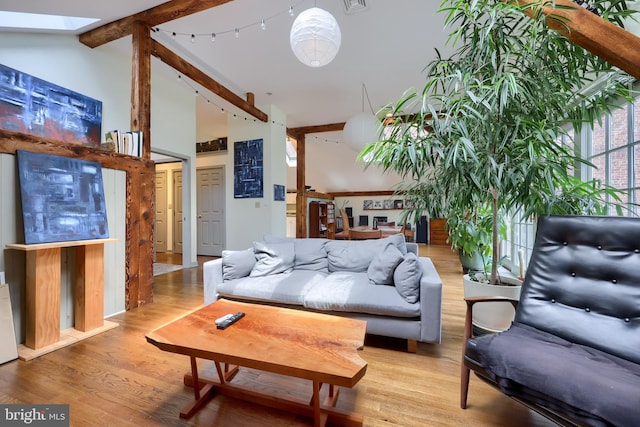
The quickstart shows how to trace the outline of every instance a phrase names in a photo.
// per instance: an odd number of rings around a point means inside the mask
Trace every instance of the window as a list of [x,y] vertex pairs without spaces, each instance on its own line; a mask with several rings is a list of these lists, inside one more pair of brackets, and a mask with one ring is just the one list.
[[[593,166],[576,166],[583,180],[597,179],[603,183],[621,190],[620,197],[625,208],[622,213],[628,216],[640,216],[640,209],[636,204],[640,202],[640,97],[632,102],[621,101],[619,108],[604,116],[591,127],[585,124],[578,135],[574,135],[572,131],[561,139],[561,144],[575,144],[577,149],[581,150],[582,156],[591,162]],[[516,213],[511,218],[507,241],[502,244],[502,254],[507,256],[508,261],[505,265],[515,272],[519,270],[519,253],[523,253],[526,265],[531,254],[535,236],[535,225],[530,218],[523,218]],[[617,215],[613,207],[608,214]]]

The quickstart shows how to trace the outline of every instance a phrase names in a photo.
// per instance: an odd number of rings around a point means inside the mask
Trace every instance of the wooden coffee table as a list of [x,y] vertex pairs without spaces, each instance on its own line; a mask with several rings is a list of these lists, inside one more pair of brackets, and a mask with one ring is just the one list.
[[[256,304],[241,303],[222,299],[185,315],[157,329],[146,335],[147,341],[165,351],[188,355],[191,360],[191,373],[184,376],[185,385],[194,387],[195,400],[180,412],[181,418],[189,418],[210,400],[215,393],[249,401],[281,410],[313,418],[315,426],[323,426],[327,421],[346,426],[363,426],[362,415],[335,408],[340,386],[352,388],[365,374],[367,363],[357,353],[363,346],[366,327],[366,322],[342,317]],[[240,366],[313,381],[310,401],[281,397],[230,383]],[[218,378],[199,377],[196,361],[197,357],[214,361]],[[226,313],[246,312],[246,316],[224,330],[217,329],[214,321]],[[322,385],[327,383],[328,393],[323,403],[319,402]]]

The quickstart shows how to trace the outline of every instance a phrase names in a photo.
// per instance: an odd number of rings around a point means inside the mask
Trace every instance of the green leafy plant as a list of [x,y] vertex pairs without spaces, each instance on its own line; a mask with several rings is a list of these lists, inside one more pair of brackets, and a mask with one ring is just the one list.
[[[620,201],[617,192],[596,182],[583,183],[578,177],[580,166],[593,166],[580,157],[572,143],[564,144],[560,140],[572,141],[567,125],[577,128],[614,108],[612,95],[630,96],[625,75],[548,27],[545,22],[551,18],[562,22],[561,18],[542,14],[542,7],[555,5],[553,1],[524,2],[492,0],[443,0],[439,11],[446,14],[446,25],[451,28],[450,39],[456,49],[451,57],[443,58],[439,53],[426,69],[426,83],[421,92],[409,91],[391,108],[395,121],[384,130],[385,138],[364,148],[360,156],[389,170],[394,170],[405,179],[397,189],[422,202],[418,208],[406,214],[417,216],[433,210],[435,204],[452,222],[449,227],[452,247],[469,251],[476,245],[492,254],[498,254],[501,213],[522,211],[531,216],[552,213],[594,213],[606,211],[607,200]],[[478,216],[482,209],[490,212],[490,249],[482,236],[464,231],[470,224],[459,220],[461,215]],[[628,13],[625,0],[595,1],[590,3],[606,18],[620,25]],[[580,90],[605,75],[608,86],[592,95],[586,95]],[[496,284],[499,256],[492,256],[490,282]]]

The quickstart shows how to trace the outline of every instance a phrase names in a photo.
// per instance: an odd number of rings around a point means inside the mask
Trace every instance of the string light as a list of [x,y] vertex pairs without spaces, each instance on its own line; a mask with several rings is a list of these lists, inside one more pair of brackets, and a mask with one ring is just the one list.
[[268,17],[263,18],[258,21],[241,26],[236,26],[228,30],[203,33],[184,33],[168,30],[158,27],[153,27],[153,32],[160,33],[164,33],[169,35],[174,39],[181,37],[186,37],[190,38],[191,42],[195,43],[196,39],[200,37],[206,37],[210,38],[212,42],[215,42],[217,37],[219,36],[233,33],[236,38],[239,38],[240,31],[254,27],[258,27],[266,31],[268,21],[276,18],[283,14],[287,14],[291,17],[294,17],[294,7],[297,9],[301,4],[310,0],[299,0],[286,9],[278,12]]
[[[177,80],[187,85],[194,93],[194,97],[200,97],[205,100],[208,105],[212,105],[218,109],[221,114],[229,113],[234,120],[241,119],[245,121],[251,121],[255,123],[263,123],[262,121],[252,116],[244,115],[242,112],[238,113],[227,112],[224,107],[215,103],[215,102],[208,98],[205,93],[202,93],[192,85],[188,79],[182,78],[182,75],[176,72]],[[305,138],[307,141],[312,140],[323,143],[328,143],[343,144],[343,141],[323,138],[306,133]],[[274,120],[270,120],[271,124],[282,127],[286,129],[287,127],[286,123],[282,123]]]

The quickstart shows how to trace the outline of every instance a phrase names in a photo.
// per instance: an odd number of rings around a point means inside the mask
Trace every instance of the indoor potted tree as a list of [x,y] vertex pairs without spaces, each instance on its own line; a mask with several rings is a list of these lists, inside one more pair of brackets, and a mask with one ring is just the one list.
[[[597,182],[583,182],[575,176],[586,161],[579,156],[573,145],[560,143],[561,139],[571,140],[567,124],[578,127],[612,108],[611,94],[629,95],[625,75],[613,69],[609,64],[570,42],[563,35],[547,26],[546,21],[555,17],[542,14],[540,9],[554,3],[548,1],[524,2],[493,0],[443,0],[440,12],[447,14],[446,25],[452,28],[450,38],[454,43],[454,54],[449,58],[438,56],[426,69],[426,83],[421,92],[409,91],[392,109],[393,121],[385,130],[383,139],[366,147],[360,156],[404,176],[402,190],[425,199],[445,194],[443,210],[451,217],[488,208],[491,213],[491,268],[487,282],[498,285],[499,213],[520,211],[532,216],[549,213],[601,213],[608,195],[617,196],[613,190],[599,186]],[[619,25],[627,14],[625,1],[593,0],[591,6]],[[601,75],[606,75],[607,85],[592,96],[580,91]],[[449,232],[458,232],[453,225]]]

